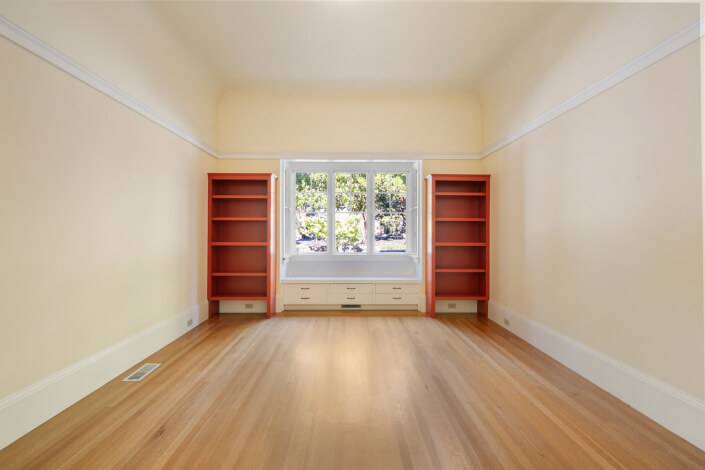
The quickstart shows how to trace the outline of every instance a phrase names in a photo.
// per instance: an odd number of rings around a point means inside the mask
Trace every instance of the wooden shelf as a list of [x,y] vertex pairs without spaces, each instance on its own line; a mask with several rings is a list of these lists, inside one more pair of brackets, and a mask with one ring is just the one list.
[[478,197],[482,197],[486,196],[486,193],[472,192],[435,192],[436,196],[459,196]]
[[269,218],[263,217],[213,217],[212,216],[211,221],[267,221],[268,219]]
[[437,222],[486,222],[486,218],[435,218],[434,220]]
[[437,242],[433,245],[438,246],[444,246],[449,247],[458,246],[456,247],[465,246],[487,246],[487,242]]
[[[226,295],[222,296],[213,296],[209,299],[212,301],[233,300],[268,300],[268,297],[265,295],[260,296],[246,295]],[[272,315],[268,314],[268,318]]]
[[267,246],[268,242],[211,242],[210,245],[213,246]]
[[220,272],[216,273],[212,273],[211,275],[214,276],[245,276],[252,277],[263,276],[267,276],[267,272],[261,273],[252,273],[232,272]]
[[486,296],[482,296],[452,295],[444,295],[442,296],[434,296],[435,300],[486,300],[490,299]]
[[484,273],[487,271],[484,269],[465,268],[459,269],[454,269],[456,268],[451,269],[445,268],[440,269],[436,268],[434,272],[441,273]]
[[212,198],[215,199],[267,199],[267,195],[213,195]]

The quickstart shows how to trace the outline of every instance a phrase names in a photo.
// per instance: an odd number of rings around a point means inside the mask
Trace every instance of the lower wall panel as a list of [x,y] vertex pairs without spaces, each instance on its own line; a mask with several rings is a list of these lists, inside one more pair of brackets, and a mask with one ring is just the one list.
[[631,367],[522,315],[502,305],[489,301],[489,319],[512,332],[540,350],[676,434],[705,451],[705,403]]
[[[0,450],[118,376],[125,373],[147,357],[173,341],[208,318],[207,303],[195,305],[190,309],[149,328],[115,345],[50,376],[0,401]],[[188,325],[190,319],[192,324]]]

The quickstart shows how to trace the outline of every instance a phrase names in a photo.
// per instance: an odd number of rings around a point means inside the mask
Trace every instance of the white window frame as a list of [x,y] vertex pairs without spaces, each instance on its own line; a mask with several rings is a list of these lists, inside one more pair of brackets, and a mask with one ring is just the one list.
[[[282,160],[281,201],[281,224],[282,230],[280,240],[282,257],[284,261],[298,258],[310,260],[379,259],[383,257],[407,257],[418,259],[420,238],[419,233],[421,224],[420,217],[420,162],[415,160],[395,160],[391,161],[369,160],[360,161]],[[374,173],[407,173],[406,238],[407,252],[375,252],[375,223],[368,223],[367,250],[363,253],[337,251],[335,235],[335,200],[334,173],[365,173],[367,177],[367,205],[366,209],[368,220],[375,221]],[[327,252],[297,253],[295,236],[296,224],[295,191],[295,175],[300,172],[328,173],[327,190],[328,198],[327,212],[328,222],[327,245]]]

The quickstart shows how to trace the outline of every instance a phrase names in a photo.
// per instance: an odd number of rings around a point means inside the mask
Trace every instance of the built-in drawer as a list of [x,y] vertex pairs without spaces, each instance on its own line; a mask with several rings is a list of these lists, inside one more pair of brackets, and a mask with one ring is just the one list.
[[329,295],[330,303],[333,304],[374,304],[374,294],[368,293],[332,293]]
[[375,295],[375,303],[380,305],[397,304],[418,304],[418,300],[419,298],[418,294],[405,294],[383,293],[379,293]]
[[284,294],[284,304],[324,304],[328,303],[328,284],[284,284],[283,288]]
[[376,293],[412,294],[418,294],[420,286],[419,284],[403,284],[381,283],[377,283],[376,286]]
[[341,284],[334,283],[330,285],[330,294],[355,293],[374,293],[373,284],[358,284],[354,283],[346,284]]

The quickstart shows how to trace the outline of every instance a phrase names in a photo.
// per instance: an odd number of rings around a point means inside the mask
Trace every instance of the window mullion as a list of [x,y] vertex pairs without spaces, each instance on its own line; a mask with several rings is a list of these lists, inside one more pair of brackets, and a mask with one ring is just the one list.
[[285,227],[287,227],[287,232],[283,238],[285,239],[285,251],[287,257],[292,256],[295,252],[297,228],[296,227],[296,186],[295,182],[296,176],[296,172],[288,168],[287,171],[285,185],[285,200],[287,208],[285,215]]
[[416,200],[412,201],[410,197],[411,191],[411,185],[415,184],[411,180],[411,173],[407,171],[406,173],[406,192],[403,197],[406,201],[406,206],[404,210],[406,223],[406,237],[407,243],[406,252],[412,255],[415,255],[417,251],[416,246],[416,226],[411,229],[409,228],[410,224],[416,224],[418,219],[418,209],[416,206]]
[[337,247],[335,231],[335,213],[336,209],[335,202],[335,172],[330,170],[327,174],[327,221],[328,225],[327,229],[328,239],[327,241],[328,245],[328,253],[331,255],[337,254]]
[[374,216],[375,206],[374,183],[374,171],[367,171],[366,174],[367,194],[366,198],[367,198],[366,210],[367,214],[367,251],[368,255],[373,255],[375,251],[375,241],[374,237],[375,231],[375,221]]

